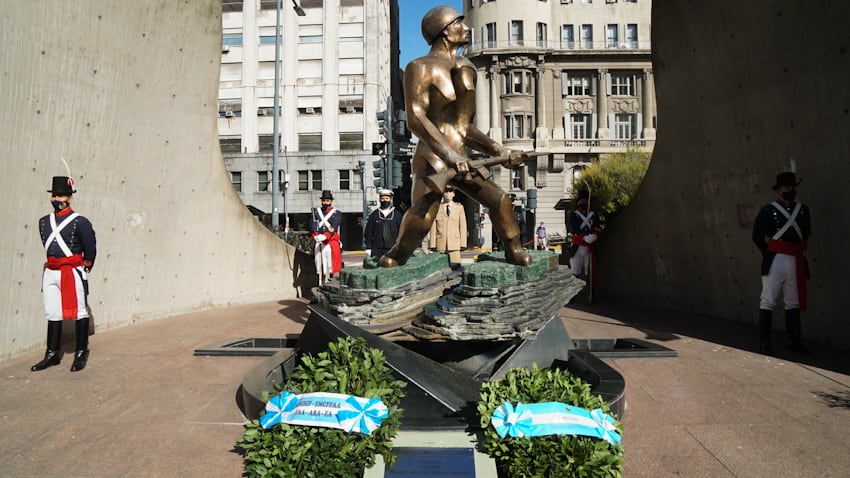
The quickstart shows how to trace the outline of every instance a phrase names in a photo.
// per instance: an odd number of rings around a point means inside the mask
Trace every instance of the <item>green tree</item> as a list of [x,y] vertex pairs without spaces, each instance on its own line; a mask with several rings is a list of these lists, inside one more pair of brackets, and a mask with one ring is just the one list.
[[581,178],[575,185],[573,192],[573,201],[577,198],[579,191],[587,189],[586,181],[591,190],[590,205],[602,222],[609,222],[630,203],[645,175],[651,161],[651,153],[629,148],[626,152],[612,154],[605,159],[593,163],[582,171]]

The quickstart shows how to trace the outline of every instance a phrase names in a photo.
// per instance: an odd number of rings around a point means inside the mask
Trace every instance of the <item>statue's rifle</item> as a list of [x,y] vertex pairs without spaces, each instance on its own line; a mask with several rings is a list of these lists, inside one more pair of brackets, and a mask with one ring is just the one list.
[[[512,159],[508,156],[500,156],[498,157],[486,157],[468,160],[469,171],[464,176],[462,180],[468,182],[473,181],[473,175],[476,174],[487,180],[491,178],[490,167],[500,165],[507,163]],[[440,193],[444,192],[446,187],[450,181],[457,178],[458,174],[457,168],[447,167],[428,176],[422,181],[433,191]],[[548,152],[532,152],[522,152],[522,159],[524,162],[527,158],[548,155]]]

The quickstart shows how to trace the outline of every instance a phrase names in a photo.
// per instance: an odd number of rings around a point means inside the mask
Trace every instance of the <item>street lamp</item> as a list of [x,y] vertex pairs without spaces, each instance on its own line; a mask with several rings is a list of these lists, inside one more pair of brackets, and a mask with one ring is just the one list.
[[[281,36],[280,29],[282,0],[276,0],[275,56],[274,91],[273,148],[272,175],[272,227],[276,234],[279,229],[279,220],[278,211],[280,179],[279,162],[280,139],[279,128],[280,105],[279,82],[280,84]],[[306,14],[296,1],[292,0],[294,10],[298,16],[305,16]],[[288,229],[288,214],[285,213],[286,219],[286,226]],[[284,207],[288,209],[286,201]],[[285,174],[288,174],[288,167],[287,170]]]

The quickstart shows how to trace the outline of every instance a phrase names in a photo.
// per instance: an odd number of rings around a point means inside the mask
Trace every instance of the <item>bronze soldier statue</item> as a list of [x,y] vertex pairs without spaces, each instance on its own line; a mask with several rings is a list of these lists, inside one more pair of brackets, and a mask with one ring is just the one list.
[[[408,128],[420,139],[411,163],[412,175],[411,205],[404,216],[396,244],[379,260],[382,267],[404,265],[429,231],[438,211],[445,187],[450,184],[489,209],[495,232],[504,245],[507,262],[519,265],[530,265],[531,257],[523,251],[519,228],[513,216],[511,198],[489,179],[489,164],[502,164],[507,167],[517,167],[528,157],[523,152],[507,150],[471,124],[475,113],[475,66],[467,59],[457,55],[458,48],[468,43],[470,28],[463,23],[463,16],[450,6],[440,6],[427,11],[422,20],[422,33],[431,48],[427,55],[411,61],[405,69],[404,84]],[[471,160],[466,153],[466,147],[501,159],[487,162]]]

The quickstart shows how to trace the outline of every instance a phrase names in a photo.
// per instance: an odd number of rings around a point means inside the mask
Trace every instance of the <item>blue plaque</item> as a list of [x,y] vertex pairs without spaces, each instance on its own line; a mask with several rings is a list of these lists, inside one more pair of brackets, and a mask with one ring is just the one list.
[[391,467],[386,468],[383,478],[421,477],[426,478],[475,478],[474,448],[441,448],[419,447],[394,447],[393,450],[399,460]]

